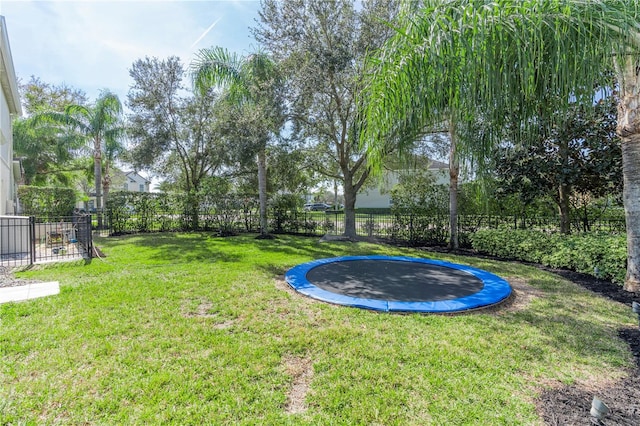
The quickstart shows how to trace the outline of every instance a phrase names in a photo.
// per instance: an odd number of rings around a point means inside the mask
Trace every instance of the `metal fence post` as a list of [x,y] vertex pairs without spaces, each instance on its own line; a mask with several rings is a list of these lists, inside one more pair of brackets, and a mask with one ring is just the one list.
[[30,215],[29,220],[29,225],[30,247],[30,263],[31,265],[35,264],[36,258],[36,246],[35,223],[35,217]]
[[413,214],[410,214],[409,219],[410,219],[409,224],[409,242],[412,243],[413,243],[414,239],[414,235],[413,218]]
[[87,246],[88,258],[91,259],[93,258],[93,246],[92,235],[93,237],[92,228],[92,220],[91,215],[89,215],[85,217],[86,224],[87,238]]

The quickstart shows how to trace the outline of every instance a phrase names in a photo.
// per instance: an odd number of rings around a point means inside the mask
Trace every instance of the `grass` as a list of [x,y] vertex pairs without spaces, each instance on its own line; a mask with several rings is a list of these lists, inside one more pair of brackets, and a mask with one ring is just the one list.
[[[88,264],[58,264],[21,273],[22,277],[61,281],[61,295],[27,302],[0,305],[0,424],[277,424],[390,424],[541,424],[535,409],[535,398],[544,387],[594,379],[619,379],[632,364],[627,345],[616,337],[617,328],[635,324],[629,309],[594,295],[550,274],[522,265],[434,254],[428,256],[480,267],[500,275],[525,280],[542,295],[522,308],[454,316],[382,314],[316,302],[289,291],[279,279],[290,266],[317,258],[351,254],[423,255],[427,253],[364,243],[320,243],[317,239],[283,236],[275,240],[258,240],[245,236],[222,239],[206,234],[150,234],[97,240],[108,257]],[[304,411],[287,412],[293,387],[302,393]],[[295,362],[309,371],[296,371]],[[305,376],[306,387],[295,382]]]

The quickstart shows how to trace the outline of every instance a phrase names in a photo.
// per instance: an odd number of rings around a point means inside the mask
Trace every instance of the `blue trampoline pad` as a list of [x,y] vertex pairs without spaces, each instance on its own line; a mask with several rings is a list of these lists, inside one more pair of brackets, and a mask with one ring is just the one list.
[[307,296],[330,303],[380,311],[395,312],[418,312],[449,313],[481,308],[497,304],[509,297],[512,288],[504,279],[483,270],[464,265],[429,259],[383,256],[375,256],[351,256],[316,260],[292,268],[285,275],[286,282],[297,291]]

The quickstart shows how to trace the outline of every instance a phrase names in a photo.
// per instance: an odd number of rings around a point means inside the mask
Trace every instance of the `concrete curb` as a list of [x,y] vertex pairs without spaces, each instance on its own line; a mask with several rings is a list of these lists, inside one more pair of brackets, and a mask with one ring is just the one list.
[[60,290],[58,281],[53,282],[33,283],[21,286],[0,288],[0,304],[4,303],[28,300],[47,296],[59,294]]

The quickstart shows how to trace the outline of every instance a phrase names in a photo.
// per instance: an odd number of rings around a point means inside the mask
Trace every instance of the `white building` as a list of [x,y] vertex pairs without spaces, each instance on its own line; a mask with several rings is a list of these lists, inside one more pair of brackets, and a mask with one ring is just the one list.
[[126,191],[137,192],[150,192],[150,186],[151,182],[145,178],[133,171],[126,173],[125,177],[125,181],[123,189]]
[[[399,171],[384,170],[382,181],[379,185],[369,188],[363,190],[357,195],[355,208],[391,208],[391,191],[399,182]],[[431,161],[428,168],[436,177],[436,184],[449,184],[449,169],[448,164],[437,161]]]
[[14,161],[13,156],[12,117],[21,115],[22,111],[19,98],[18,88],[4,16],[0,16],[0,81],[1,85],[0,96],[0,215],[7,214],[15,214],[17,207],[17,184],[21,177],[21,167],[19,161]]
[[13,161],[12,117],[22,115],[15,72],[7,32],[5,18],[0,15],[0,259],[4,258],[6,254],[29,253],[29,218],[14,216],[17,211],[17,184],[21,178],[21,166],[19,161]]

